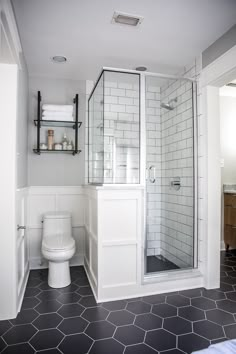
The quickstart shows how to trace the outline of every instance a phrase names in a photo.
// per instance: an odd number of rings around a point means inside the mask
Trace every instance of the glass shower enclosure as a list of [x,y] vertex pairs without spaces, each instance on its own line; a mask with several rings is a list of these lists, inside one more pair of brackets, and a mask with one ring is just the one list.
[[135,71],[108,69],[103,69],[90,95],[88,107],[88,183],[98,185],[111,185],[144,186],[144,226],[143,235],[144,275],[153,275],[166,271],[174,271],[196,267],[197,257],[197,236],[196,223],[197,217],[196,148],[197,144],[195,108],[196,104],[196,84],[194,80],[149,73],[142,73]]

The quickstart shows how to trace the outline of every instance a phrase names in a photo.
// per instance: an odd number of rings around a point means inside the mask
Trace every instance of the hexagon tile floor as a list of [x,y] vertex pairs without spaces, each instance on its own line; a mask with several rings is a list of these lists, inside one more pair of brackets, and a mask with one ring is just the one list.
[[236,338],[236,250],[226,253],[222,251],[221,280],[221,288],[214,290],[196,289],[161,295],[148,296],[142,298],[111,302],[97,305],[94,298],[84,271],[83,267],[72,267],[71,271],[73,283],[68,287],[56,290],[50,289],[47,284],[47,270],[31,271],[21,311],[15,320],[5,321],[0,321],[0,351],[5,354],[9,353],[20,354],[43,353],[54,354],[58,353],[73,354],[179,354],[188,353],[205,348],[211,343],[215,343],[228,339]]

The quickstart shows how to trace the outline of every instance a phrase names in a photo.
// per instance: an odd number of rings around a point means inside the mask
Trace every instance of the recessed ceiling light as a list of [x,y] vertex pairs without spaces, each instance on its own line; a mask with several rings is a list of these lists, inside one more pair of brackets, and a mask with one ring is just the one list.
[[115,11],[112,18],[112,23],[116,23],[124,25],[132,26],[136,26],[140,25],[143,20],[143,17],[138,15],[134,15],[121,12],[119,12]]
[[135,70],[140,71],[146,71],[147,69],[147,67],[143,66],[139,66],[135,68]]
[[56,63],[65,63],[67,60],[67,58],[63,56],[53,56],[52,59],[53,62]]

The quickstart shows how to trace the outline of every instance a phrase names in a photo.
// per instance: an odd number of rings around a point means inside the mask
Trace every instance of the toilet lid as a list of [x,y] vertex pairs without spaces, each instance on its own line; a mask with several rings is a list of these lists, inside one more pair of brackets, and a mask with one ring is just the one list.
[[58,235],[53,235],[49,237],[45,237],[43,240],[42,245],[43,248],[49,251],[69,250],[70,249],[74,248],[75,244],[75,240],[70,236],[63,234],[56,234]]

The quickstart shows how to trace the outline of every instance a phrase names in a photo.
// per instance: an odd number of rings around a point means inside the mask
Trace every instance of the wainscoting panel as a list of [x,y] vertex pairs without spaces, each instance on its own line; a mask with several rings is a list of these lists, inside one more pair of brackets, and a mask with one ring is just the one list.
[[47,267],[47,262],[42,257],[41,251],[42,235],[42,220],[43,214],[49,211],[69,211],[72,215],[72,233],[76,243],[76,252],[74,256],[71,260],[71,265],[78,265],[83,264],[84,256],[84,241],[85,237],[84,222],[84,198],[83,189],[81,186],[75,187],[45,187],[42,186],[38,187],[29,187],[28,196],[28,221],[27,225],[30,254],[30,268],[33,269],[43,268]]

